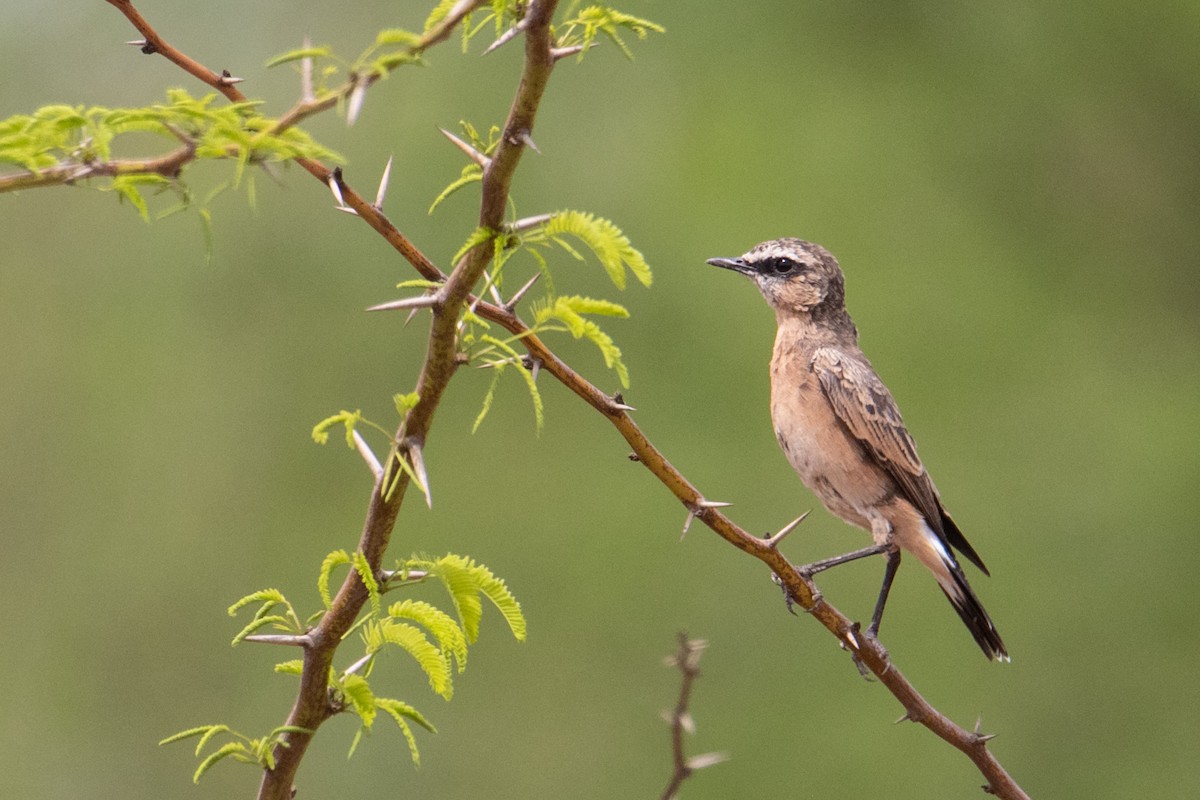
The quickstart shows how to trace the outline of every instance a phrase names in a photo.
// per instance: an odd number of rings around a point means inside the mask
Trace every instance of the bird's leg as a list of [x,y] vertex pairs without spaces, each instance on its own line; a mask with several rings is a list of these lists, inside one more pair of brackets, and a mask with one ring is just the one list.
[[[892,550],[888,545],[873,545],[873,546],[854,551],[846,554],[814,562],[797,568],[798,572],[806,577],[810,577],[818,573],[839,565]],[[892,568],[887,580],[886,586],[890,587],[891,575],[895,573]]]
[[887,552],[887,560],[884,578],[871,621],[867,629],[868,636],[876,639],[883,613],[893,580],[900,564],[901,557],[899,549],[893,546],[889,548],[881,548]]

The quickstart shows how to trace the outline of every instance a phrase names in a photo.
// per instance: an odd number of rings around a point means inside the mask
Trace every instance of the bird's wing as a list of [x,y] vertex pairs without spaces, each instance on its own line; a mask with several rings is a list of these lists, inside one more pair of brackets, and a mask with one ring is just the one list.
[[852,435],[862,443],[874,459],[897,483],[905,496],[927,520],[932,528],[944,538],[946,534],[942,524],[943,512],[934,486],[917,454],[915,445],[904,424],[897,406],[888,389],[863,358],[834,347],[824,347],[816,350],[811,363],[823,390],[838,417]]
[[915,445],[904,424],[897,406],[888,389],[863,357],[832,347],[824,347],[816,350],[811,362],[820,384],[837,416],[855,438],[862,442],[878,465],[896,481],[905,496],[926,519],[931,529],[946,543],[958,550],[986,574],[990,574],[983,561],[942,506],[936,489],[917,454]]

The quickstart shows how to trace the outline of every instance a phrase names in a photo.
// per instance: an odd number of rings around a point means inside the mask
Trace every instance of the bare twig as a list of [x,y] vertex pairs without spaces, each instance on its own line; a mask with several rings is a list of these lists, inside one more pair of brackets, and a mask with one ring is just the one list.
[[691,694],[696,680],[700,674],[698,665],[700,657],[707,644],[705,640],[691,640],[682,631],[679,635],[679,644],[675,654],[665,659],[666,665],[678,668],[681,674],[680,690],[675,707],[667,716],[671,731],[673,773],[661,796],[662,800],[670,800],[676,796],[682,783],[697,770],[727,760],[727,755],[719,753],[710,753],[688,758],[684,746],[684,733],[691,734],[695,732],[694,721],[689,709]]

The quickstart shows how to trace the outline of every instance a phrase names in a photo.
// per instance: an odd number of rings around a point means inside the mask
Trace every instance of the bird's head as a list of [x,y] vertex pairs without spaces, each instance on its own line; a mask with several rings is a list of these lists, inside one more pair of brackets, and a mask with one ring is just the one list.
[[844,312],[844,277],[835,257],[819,245],[794,238],[782,238],[760,243],[740,257],[708,259],[708,264],[736,271],[752,279],[773,309],[782,314],[820,315],[823,311]]

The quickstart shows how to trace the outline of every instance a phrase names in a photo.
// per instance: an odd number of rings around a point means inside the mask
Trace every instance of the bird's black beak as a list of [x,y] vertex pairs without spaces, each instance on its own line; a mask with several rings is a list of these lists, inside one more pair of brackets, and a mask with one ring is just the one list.
[[707,260],[707,264],[735,271],[747,275],[753,275],[755,271],[743,258],[714,258]]

